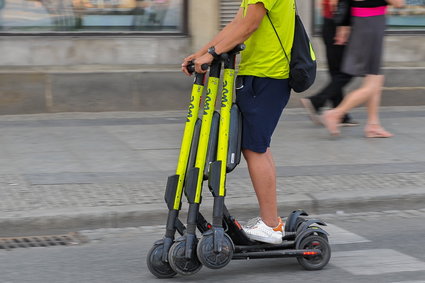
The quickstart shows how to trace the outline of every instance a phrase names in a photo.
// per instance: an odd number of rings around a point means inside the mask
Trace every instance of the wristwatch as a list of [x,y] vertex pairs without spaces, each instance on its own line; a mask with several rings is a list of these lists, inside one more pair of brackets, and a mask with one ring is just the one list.
[[213,46],[209,48],[208,49],[208,53],[212,55],[214,59],[219,59],[220,55],[215,52],[215,47]]

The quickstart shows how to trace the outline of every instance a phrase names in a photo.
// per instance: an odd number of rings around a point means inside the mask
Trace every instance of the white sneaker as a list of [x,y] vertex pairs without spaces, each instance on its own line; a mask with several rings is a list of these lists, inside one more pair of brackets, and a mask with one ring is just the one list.
[[279,217],[279,225],[274,228],[268,226],[262,221],[260,217],[255,218],[250,220],[243,228],[248,237],[252,240],[273,244],[278,244],[282,243],[282,238],[284,234],[284,225]]

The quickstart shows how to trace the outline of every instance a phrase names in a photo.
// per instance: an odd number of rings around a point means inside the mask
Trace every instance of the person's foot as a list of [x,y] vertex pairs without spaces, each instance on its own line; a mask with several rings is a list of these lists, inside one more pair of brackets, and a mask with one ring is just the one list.
[[336,136],[338,136],[340,133],[339,127],[340,119],[335,110],[327,110],[329,111],[325,111],[321,117],[322,118],[322,122],[331,135]]
[[349,116],[345,116],[339,125],[339,126],[344,127],[349,127],[358,126],[359,124],[360,123],[354,120],[350,117]]
[[300,101],[302,105],[306,110],[311,121],[316,125],[321,125],[322,123],[318,114],[318,111],[317,111],[309,98],[301,98]]
[[255,218],[250,220],[243,228],[248,237],[252,240],[272,244],[278,244],[282,243],[282,238],[284,235],[284,225],[280,217],[279,220],[279,225],[275,228],[267,226],[259,216]]
[[383,127],[378,124],[367,124],[364,130],[365,136],[367,138],[388,138],[393,136],[394,135],[387,131],[383,128]]

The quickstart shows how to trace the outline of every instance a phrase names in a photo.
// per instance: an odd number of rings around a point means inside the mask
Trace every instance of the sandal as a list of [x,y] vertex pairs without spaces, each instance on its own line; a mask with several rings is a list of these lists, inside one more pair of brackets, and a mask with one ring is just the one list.
[[339,125],[339,119],[334,115],[333,110],[327,110],[329,111],[325,111],[321,117],[322,122],[331,135],[336,136],[337,136],[340,134]]
[[367,124],[364,131],[366,139],[367,138],[388,138],[393,136],[393,134],[392,134],[381,127],[380,125],[376,124]]

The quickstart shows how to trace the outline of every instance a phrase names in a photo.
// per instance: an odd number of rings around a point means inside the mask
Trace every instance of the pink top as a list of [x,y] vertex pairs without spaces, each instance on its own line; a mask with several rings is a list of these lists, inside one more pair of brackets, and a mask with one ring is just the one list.
[[385,15],[386,14],[387,6],[380,6],[378,7],[353,7],[351,8],[351,12],[352,16],[359,17],[369,17],[374,16]]

